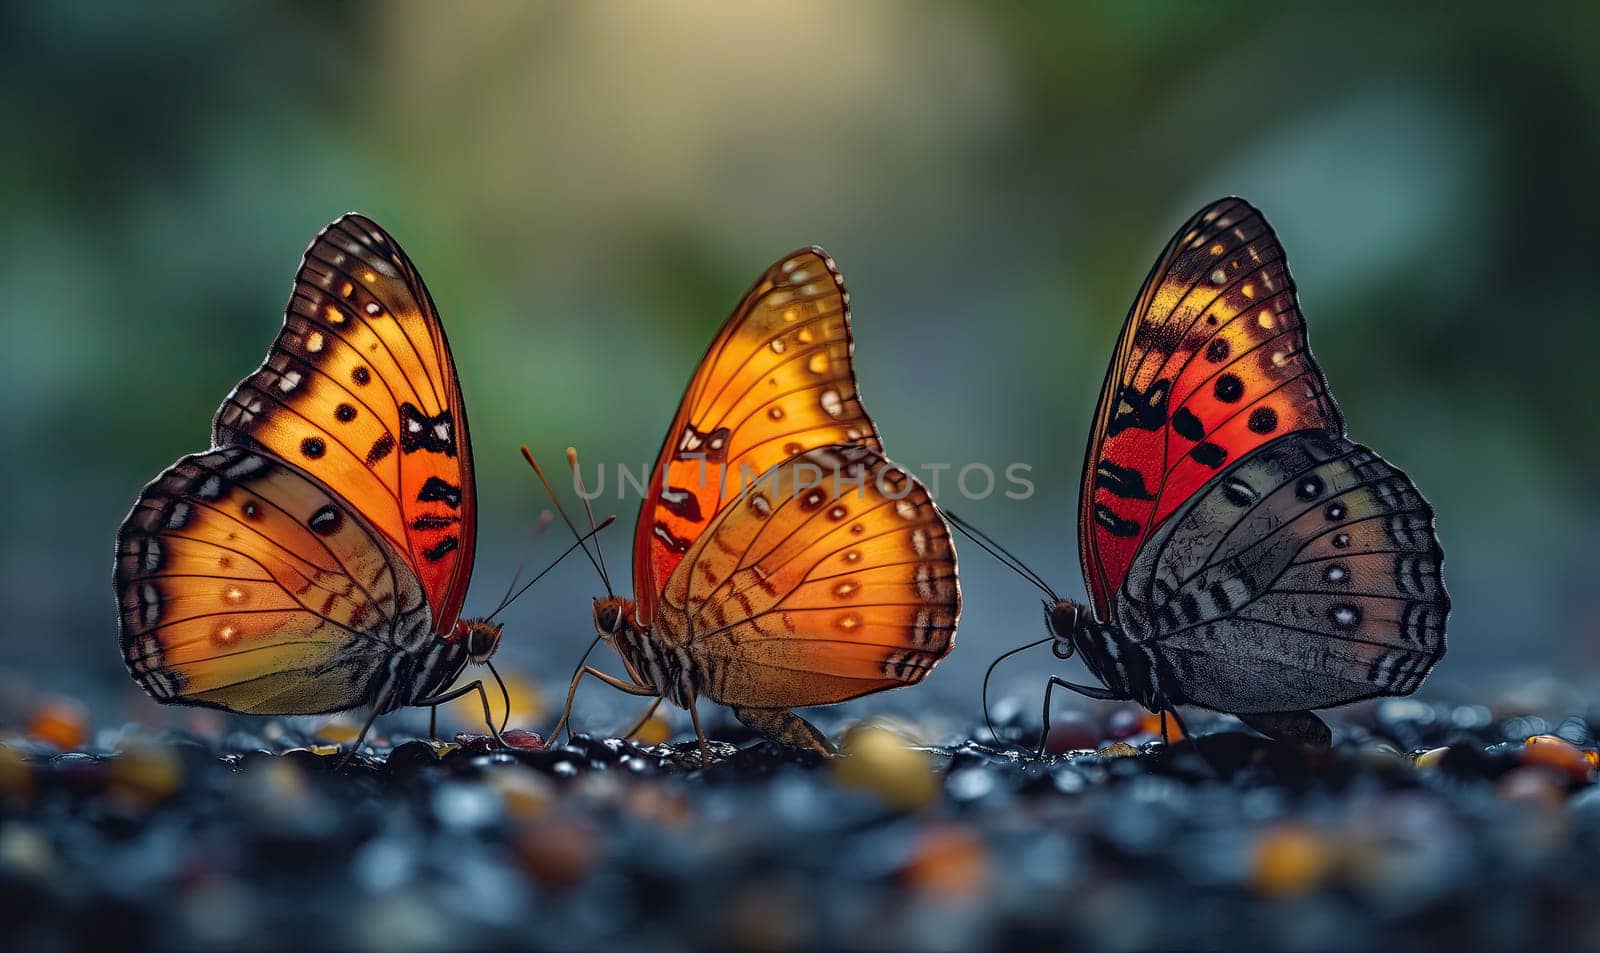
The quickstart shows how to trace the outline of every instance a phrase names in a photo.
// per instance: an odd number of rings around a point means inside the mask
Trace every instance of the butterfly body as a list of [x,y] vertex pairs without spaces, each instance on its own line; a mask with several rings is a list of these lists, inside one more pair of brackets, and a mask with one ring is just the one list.
[[1109,697],[1136,701],[1155,712],[1190,705],[1233,714],[1271,735],[1324,742],[1328,731],[1309,710],[1414,691],[1444,652],[1449,599],[1442,581],[1443,552],[1433,531],[1433,511],[1406,475],[1344,433],[1344,420],[1310,351],[1285,253],[1260,213],[1240,199],[1224,199],[1203,209],[1174,235],[1136,299],[1106,378],[1086,454],[1080,506],[1080,548],[1091,607],[1064,600],[1045,607],[1058,658],[1080,653]]
[[884,456],[876,429],[862,407],[854,378],[847,292],[830,257],[813,247],[781,258],[758,279],[710,346],[669,430],[635,531],[635,599],[598,599],[594,614],[597,634],[620,654],[631,682],[606,679],[624,691],[654,695],[691,710],[700,696],[731,707],[743,723],[784,743],[831,752],[824,736],[788,709],[829,704],[921,681],[950,649],[960,609],[955,557],[948,526],[922,485]]
[[282,328],[264,363],[224,400],[213,422],[213,450],[180,459],[145,488],[119,530],[115,574],[123,654],[134,679],[156,700],[258,714],[317,714],[366,707],[379,714],[406,705],[435,703],[470,663],[487,661],[499,642],[500,625],[458,615],[471,573],[475,515],[470,446],[456,373],[433,303],[415,269],[387,233],[365,217],[349,214],[329,225],[307,247]]

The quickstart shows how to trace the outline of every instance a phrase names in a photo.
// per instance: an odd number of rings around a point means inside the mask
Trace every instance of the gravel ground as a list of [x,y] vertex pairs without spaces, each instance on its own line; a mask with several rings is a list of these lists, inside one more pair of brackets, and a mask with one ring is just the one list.
[[[848,751],[833,763],[781,751],[720,722],[715,763],[702,767],[692,739],[650,746],[585,736],[547,749],[525,733],[504,753],[467,734],[451,745],[387,738],[339,771],[340,745],[266,720],[215,738],[125,727],[74,745],[72,706],[58,699],[0,737],[0,897],[12,949],[281,948],[380,950],[479,948],[1028,949],[1228,948],[1359,949],[1407,947],[1600,949],[1600,800],[1590,719],[1508,715],[1500,708],[1398,699],[1337,713],[1335,749],[1317,753],[1256,738],[1230,719],[1191,717],[1198,740],[1162,745],[1136,709],[1062,710],[1044,760],[992,740],[981,725],[918,745],[906,723],[817,719]],[[1003,741],[1031,743],[1039,729],[1016,698],[995,705]]]

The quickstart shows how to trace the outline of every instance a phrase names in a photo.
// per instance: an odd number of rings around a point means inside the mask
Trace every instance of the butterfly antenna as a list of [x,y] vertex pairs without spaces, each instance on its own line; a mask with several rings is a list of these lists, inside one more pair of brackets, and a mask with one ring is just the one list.
[[521,587],[492,614],[483,621],[488,622],[519,598],[541,579],[560,564],[563,560],[575,550],[581,547],[587,552],[586,541],[612,524],[616,519],[615,515],[611,515],[597,525],[590,533],[580,536],[559,556],[548,566]]
[[941,509],[945,516],[956,528],[996,559],[1044,592],[1051,599],[1052,603],[1060,603],[1060,599],[1041,576],[1026,566],[1022,561],[977,528],[947,509]]
[[[569,465],[572,472],[575,486],[582,501],[591,526],[594,526],[594,515],[585,486],[582,482],[576,449],[572,447],[567,447],[566,454]],[[608,596],[615,597],[606,570],[602,549],[597,540],[595,548],[599,568]]]
[[504,705],[504,712],[499,732],[504,733],[508,725],[511,703],[508,689],[505,682],[498,672],[491,660],[485,660],[485,664],[498,684],[502,694]]
[[991,677],[996,667],[1007,658],[1027,650],[1052,641],[1054,636],[1049,636],[1008,651],[995,658],[988,667],[984,677],[981,697],[986,725],[992,737],[997,745],[1004,744],[999,738],[990,718],[987,696],[987,691]]
[[[527,564],[527,557],[523,557],[508,586],[497,606],[493,613],[498,613],[508,605],[512,594]],[[554,519],[554,513],[547,509],[542,511],[534,529],[533,536],[534,541],[540,538]]]
[[[546,475],[525,444],[521,449],[522,454],[551,498],[556,510],[575,538],[583,538],[576,525],[570,518],[566,512]],[[608,595],[610,590],[605,572],[586,545],[584,550],[591,563],[607,585]]]

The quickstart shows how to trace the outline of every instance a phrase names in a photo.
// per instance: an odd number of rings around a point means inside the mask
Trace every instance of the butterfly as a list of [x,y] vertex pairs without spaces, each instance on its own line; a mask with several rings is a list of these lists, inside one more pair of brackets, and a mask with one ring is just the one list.
[[1094,698],[1135,701],[1165,718],[1182,704],[1229,713],[1270,737],[1326,745],[1332,733],[1311,710],[1415,691],[1444,653],[1449,606],[1432,509],[1409,478],[1370,449],[1347,438],[1344,419],[1308,346],[1306,329],[1282,246],[1260,212],[1239,198],[1226,198],[1206,206],[1177,231],[1148,276],[1128,316],[1102,389],[1087,447],[1080,492],[1079,537],[1083,574],[1092,606],[1058,598],[1039,577],[1054,654],[1064,659],[1078,651],[1100,685],[1079,685],[1051,676],[1044,701],[1048,729],[1049,689],[1059,686]]
[[146,486],[118,531],[115,573],[121,644],[130,674],[157,701],[265,715],[320,714],[367,706],[374,716],[408,705],[434,706],[473,691],[489,706],[481,681],[447,691],[469,663],[487,663],[500,642],[500,624],[459,618],[475,557],[476,505],[471,449],[458,377],[435,306],[416,268],[390,235],[369,219],[352,212],[318,233],[302,257],[281,331],[260,368],[242,381],[222,403],[213,421],[212,450],[184,457]]
[[960,609],[956,556],[948,526],[922,484],[885,457],[877,430],[862,406],[854,374],[848,293],[832,258],[814,246],[782,257],[762,273],[718,333],[691,379],[663,444],[639,513],[633,547],[634,598],[597,598],[592,611],[598,636],[620,654],[628,678],[619,678],[582,666],[568,692],[567,715],[579,682],[586,674],[632,694],[667,700],[690,711],[703,757],[710,757],[695,705],[700,696],[728,706],[745,726],[782,743],[827,754],[834,750],[827,738],[791,708],[824,705],[920,682],[951,649]]

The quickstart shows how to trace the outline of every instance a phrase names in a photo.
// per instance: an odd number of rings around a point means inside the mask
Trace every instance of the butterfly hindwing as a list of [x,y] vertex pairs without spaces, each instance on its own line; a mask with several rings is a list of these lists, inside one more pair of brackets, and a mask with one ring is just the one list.
[[1369,449],[1340,436],[1312,430],[1285,435],[1226,468],[1147,542],[1117,595],[1117,616],[1132,641],[1143,645],[1167,667],[1164,682],[1173,701],[1240,713],[1286,712],[1339,705],[1372,696],[1413,692],[1444,652],[1444,625],[1450,603],[1441,577],[1443,554],[1433,530],[1433,512],[1409,478]]
[[961,605],[955,557],[947,524],[922,485],[870,447],[841,444],[806,452],[786,461],[744,489],[713,521],[673,572],[658,607],[657,624],[669,642],[680,642],[705,675],[705,692],[716,701],[742,708],[781,708],[826,704],[919,681],[950,651]]
[[308,247],[298,272],[282,330],[262,367],[239,384],[219,409],[213,427],[214,445],[262,448],[307,471],[359,510],[412,566],[432,606],[435,631],[449,632],[463,601],[471,575],[475,533],[475,494],[466,418],[453,362],[436,310],[419,273],[395,241],[373,221],[352,212],[327,226]]
[[1230,198],[1211,204],[1180,228],[1158,260],[1130,312],[1102,391],[1087,451],[1080,500],[1080,550],[1086,582],[1101,620],[1111,620],[1116,592],[1144,544],[1163,522],[1222,470],[1264,444],[1294,430],[1311,429],[1343,433],[1343,421],[1307,344],[1305,329],[1283,249],[1261,214],[1242,199]]
[[128,667],[143,688],[160,701],[203,705],[256,714],[315,714],[375,703],[370,693],[384,682],[382,669],[399,649],[414,649],[430,632],[428,611],[420,585],[376,528],[308,474],[268,453],[235,446],[183,458],[146,487],[118,533],[116,573],[122,647]]
[[645,624],[653,618],[655,596],[717,513],[748,483],[795,454],[827,445],[853,444],[880,449],[875,428],[859,402],[853,367],[848,294],[833,262],[821,249],[809,248],[787,255],[768,268],[741,300],[702,359],[668,431],[639,515],[634,546],[634,575],[638,611]]

